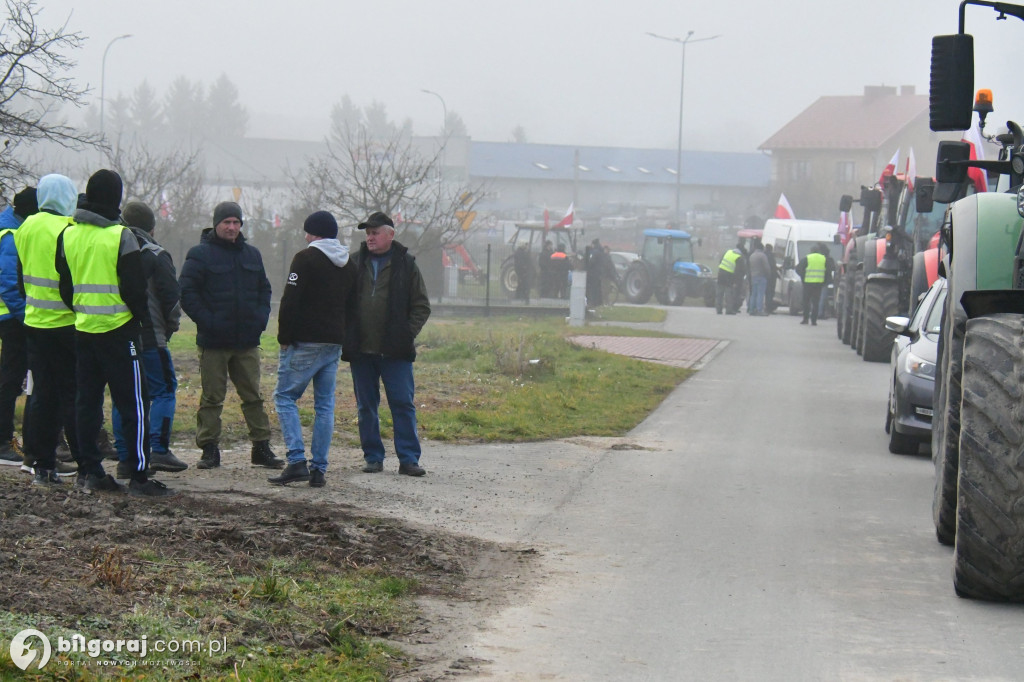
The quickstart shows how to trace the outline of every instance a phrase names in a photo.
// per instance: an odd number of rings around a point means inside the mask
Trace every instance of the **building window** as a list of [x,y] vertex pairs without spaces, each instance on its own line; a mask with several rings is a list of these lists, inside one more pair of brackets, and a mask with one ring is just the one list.
[[855,180],[855,162],[851,161],[840,161],[836,163],[836,173],[835,178],[838,183],[853,183]]
[[790,181],[801,181],[809,179],[811,175],[811,162],[804,160],[791,160],[786,162],[785,166],[786,170],[786,178]]

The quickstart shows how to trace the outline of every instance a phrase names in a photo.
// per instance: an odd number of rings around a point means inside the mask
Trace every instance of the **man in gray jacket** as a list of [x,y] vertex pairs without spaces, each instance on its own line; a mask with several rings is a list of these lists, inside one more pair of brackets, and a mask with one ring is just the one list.
[[[144,202],[131,201],[126,203],[122,212],[122,222],[130,228],[139,244],[143,269],[146,279],[150,320],[143,323],[142,335],[143,347],[142,358],[149,390],[150,407],[148,429],[152,451],[149,462],[152,471],[178,472],[187,469],[187,464],[178,459],[170,449],[169,444],[176,405],[176,373],[167,343],[173,333],[178,330],[181,315],[180,290],[172,257],[154,238],[155,214]],[[120,416],[115,407],[112,411],[112,422],[119,462],[117,470],[118,478],[128,478],[131,474],[128,463],[128,450],[121,431]]]

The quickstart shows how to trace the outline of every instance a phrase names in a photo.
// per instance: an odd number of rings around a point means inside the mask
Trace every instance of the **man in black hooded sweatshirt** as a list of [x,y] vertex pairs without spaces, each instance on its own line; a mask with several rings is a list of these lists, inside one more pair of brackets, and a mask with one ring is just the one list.
[[56,260],[61,300],[74,311],[77,356],[75,409],[80,448],[79,486],[86,491],[120,492],[124,489],[113,477],[105,473],[96,440],[103,418],[104,387],[109,386],[112,401],[119,411],[132,472],[128,490],[131,494],[148,497],[166,497],[175,493],[159,482],[148,478],[149,437],[146,429],[148,402],[141,338],[142,322],[148,319],[147,283],[136,238],[120,221],[122,182],[117,172],[104,169],[93,174],[88,181],[85,197],[74,216],[75,224],[68,227],[58,236]]

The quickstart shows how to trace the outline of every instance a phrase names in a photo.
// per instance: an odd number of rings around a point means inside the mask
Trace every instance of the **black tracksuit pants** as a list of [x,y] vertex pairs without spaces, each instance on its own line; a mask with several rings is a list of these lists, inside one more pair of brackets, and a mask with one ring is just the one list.
[[81,464],[75,416],[76,370],[75,331],[73,325],[46,329],[26,326],[27,353],[28,369],[32,372],[33,385],[27,406],[33,418],[24,424],[25,446],[29,455],[35,459],[37,468],[51,470],[56,468],[56,450],[60,429],[64,427],[65,437],[75,460]]
[[148,393],[142,356],[142,346],[138,326],[130,322],[120,328],[100,334],[76,332],[77,354],[77,388],[75,400],[77,419],[77,431],[81,449],[80,470],[88,474],[103,474],[102,456],[95,442],[103,423],[104,388],[108,387],[112,401],[120,413],[122,433],[128,452],[127,462],[133,469],[132,480],[145,481],[150,449],[148,429]]
[[17,318],[11,317],[0,322],[0,342],[3,346],[0,350],[0,444],[7,443],[13,439],[15,430],[14,417],[16,400],[21,394],[27,370],[27,342],[23,323]]

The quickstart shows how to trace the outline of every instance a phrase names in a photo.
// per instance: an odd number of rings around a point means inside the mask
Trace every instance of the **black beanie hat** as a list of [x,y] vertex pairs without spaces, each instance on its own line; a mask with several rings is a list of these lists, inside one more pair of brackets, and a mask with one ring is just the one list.
[[304,231],[315,236],[332,239],[337,237],[338,231],[338,226],[335,218],[330,212],[324,211],[317,211],[308,216],[304,223]]
[[[87,209],[113,219],[109,214],[112,213],[119,216],[120,206],[123,190],[121,177],[114,171],[107,169],[100,169],[89,178],[86,189],[86,201]],[[105,213],[96,209],[105,209]]]
[[126,226],[140,228],[149,233],[152,233],[155,227],[155,215],[151,208],[143,202],[137,201],[131,201],[126,203],[122,212],[122,221]]
[[240,223],[244,221],[241,208],[236,202],[230,201],[226,201],[218,204],[215,208],[213,214],[213,225],[214,227],[227,218],[233,217],[238,219]]
[[36,187],[30,186],[15,194],[12,204],[15,215],[23,219],[38,213]]
[[373,227],[379,227],[385,225],[387,225],[394,228],[394,224],[391,218],[384,213],[379,211],[371,214],[365,222],[358,224],[357,228],[361,230]]

